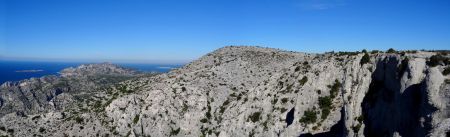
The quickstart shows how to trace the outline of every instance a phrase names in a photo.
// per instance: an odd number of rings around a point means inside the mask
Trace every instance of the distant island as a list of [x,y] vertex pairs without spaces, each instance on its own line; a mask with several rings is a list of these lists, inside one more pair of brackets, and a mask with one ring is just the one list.
[[175,69],[173,67],[169,67],[161,66],[157,68],[164,69]]
[[14,72],[21,73],[32,73],[41,72],[45,70],[37,69],[39,70],[19,70]]

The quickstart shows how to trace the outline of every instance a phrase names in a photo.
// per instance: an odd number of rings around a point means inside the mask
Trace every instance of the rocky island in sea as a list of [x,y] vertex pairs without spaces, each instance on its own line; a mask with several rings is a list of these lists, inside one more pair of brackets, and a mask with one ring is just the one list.
[[21,73],[28,73],[41,72],[45,70],[37,69],[39,70],[18,70],[14,72]]

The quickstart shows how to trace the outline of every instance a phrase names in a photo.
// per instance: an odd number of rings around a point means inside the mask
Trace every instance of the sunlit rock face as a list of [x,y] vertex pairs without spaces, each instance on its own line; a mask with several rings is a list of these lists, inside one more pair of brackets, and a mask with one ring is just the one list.
[[[237,136],[392,136],[444,136],[449,132],[450,123],[448,106],[450,97],[448,77],[442,74],[445,63],[432,67],[426,64],[429,57],[437,52],[397,53],[369,53],[369,61],[361,63],[364,53],[336,53],[314,54],[286,51],[268,48],[240,46],[236,47],[229,46],[219,49],[202,57],[183,67],[164,74],[152,75],[140,75],[133,71],[125,69],[111,69],[111,64],[103,66],[84,66],[63,70],[62,77],[78,77],[87,78],[98,76],[95,82],[78,81],[80,79],[67,79],[68,86],[63,85],[56,88],[44,88],[38,92],[25,88],[37,84],[7,83],[1,86],[2,101],[0,133],[6,135],[25,136],[190,136],[232,137]],[[26,99],[14,105],[7,102]],[[123,79],[107,77],[103,74],[118,76]],[[38,83],[50,82],[41,78]],[[35,96],[41,98],[36,100],[28,99]],[[74,90],[74,88],[86,89],[90,90]],[[92,73],[93,68],[100,71]],[[77,91],[86,91],[79,95]],[[49,77],[47,79],[62,79]]]

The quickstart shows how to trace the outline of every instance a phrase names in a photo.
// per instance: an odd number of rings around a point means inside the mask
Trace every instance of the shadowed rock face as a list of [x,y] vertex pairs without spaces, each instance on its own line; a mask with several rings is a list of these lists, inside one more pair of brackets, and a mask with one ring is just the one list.
[[410,75],[409,72],[404,73],[397,71],[398,58],[387,58],[379,62],[376,69],[372,76],[372,81],[368,91],[361,105],[363,113],[365,126],[364,131],[364,135],[367,137],[392,137],[396,131],[400,136],[411,137],[421,137],[425,136],[430,132],[431,118],[430,116],[436,109],[431,106],[428,102],[425,82],[423,81],[418,84],[414,84],[406,87],[402,92],[401,87],[400,75]]
[[295,118],[294,116],[295,112],[295,108],[293,108],[287,113],[286,117],[286,121],[287,127],[292,124]]

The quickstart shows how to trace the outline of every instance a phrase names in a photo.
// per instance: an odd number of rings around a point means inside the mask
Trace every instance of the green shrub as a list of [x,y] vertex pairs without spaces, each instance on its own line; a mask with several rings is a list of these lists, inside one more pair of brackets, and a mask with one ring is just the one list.
[[189,110],[189,105],[188,107],[187,103],[183,103],[182,113],[183,111],[183,113],[187,112],[188,108]]
[[331,111],[331,109],[322,109],[321,112],[321,119],[325,120],[329,115]]
[[368,53],[365,53],[361,59],[360,61],[360,65],[362,65],[370,62],[370,57]]
[[364,49],[363,48],[362,53],[367,53],[367,51],[368,50]]
[[364,119],[363,115],[359,115],[361,116],[354,118],[360,123],[362,123]]
[[435,66],[443,64],[446,65],[450,64],[450,59],[440,54],[436,54],[438,55],[434,55],[430,57],[429,61],[427,61],[427,65],[428,65],[432,67],[436,67]]
[[41,127],[39,129],[40,134],[41,133],[42,133],[46,131],[47,130]]
[[138,116],[140,115],[136,115],[133,120],[133,123],[136,124],[139,120],[140,117]]
[[281,108],[280,112],[283,113],[287,111],[287,109],[285,108]]
[[75,118],[76,123],[80,124],[85,121],[84,120],[84,119],[78,116],[76,117]]
[[298,121],[305,124],[311,124],[316,122],[317,120],[317,113],[313,110],[306,110],[304,113],[303,117]]
[[390,48],[385,52],[390,53],[396,53],[396,50],[392,49],[394,48]]
[[272,99],[272,104],[275,105],[278,101],[278,99],[276,97],[273,101]]
[[338,92],[339,92],[340,88],[342,85],[339,81],[339,80],[336,79],[335,82],[331,87],[330,93],[330,97],[332,98],[336,97]]
[[327,108],[327,107],[329,108],[332,104],[332,98],[331,100],[330,96],[327,96],[323,97],[319,97],[318,101],[319,99],[319,107],[322,108]]
[[211,117],[210,106],[207,107],[209,107],[208,112],[207,111],[205,115],[209,120]]
[[372,49],[371,54],[375,54],[381,52],[378,50],[373,50]]
[[302,85],[302,86],[308,81],[308,77],[304,76],[301,80],[299,80],[300,85]]
[[175,130],[172,129],[170,133],[170,136],[177,135],[179,134],[180,130],[180,128],[179,128]]
[[295,68],[295,72],[301,71],[300,70],[300,66],[298,66]]
[[220,113],[224,113],[224,110],[225,112],[227,105],[231,102],[227,99],[222,105],[221,107],[220,105],[220,110],[219,111]]
[[355,132],[353,133],[358,133],[361,127],[361,124],[357,124],[357,125],[352,127],[352,130]]
[[127,86],[125,85],[119,85],[115,87],[121,92],[126,94],[135,92],[132,90],[128,90]]
[[209,122],[208,121],[208,119],[204,118],[200,120],[200,122],[205,123]]
[[332,108],[332,98],[330,96],[326,96],[324,97],[319,97],[319,106],[321,110],[322,113],[321,116],[322,119],[326,119],[330,113],[330,112]]
[[444,72],[441,74],[446,75],[450,74],[450,66],[447,66],[443,71]]
[[252,115],[250,115],[249,119],[253,122],[258,122],[259,121],[261,116],[261,112],[257,112],[253,113]]
[[304,61],[303,64],[303,65],[307,66],[305,65],[309,65],[308,61]]
[[346,55],[351,56],[358,55],[359,54],[358,50],[357,52],[351,52],[341,51],[336,54],[339,56],[345,56]]
[[288,102],[288,98],[282,98],[281,100],[283,104],[287,103]]
[[[41,116],[40,115],[32,117],[32,120],[35,120],[41,118]],[[0,129],[1,129],[1,128],[0,127]]]

